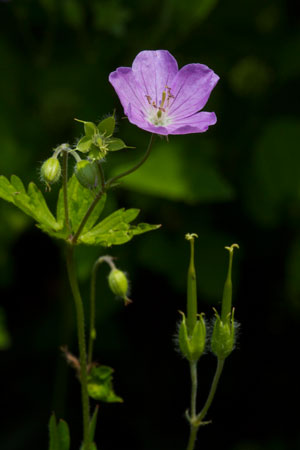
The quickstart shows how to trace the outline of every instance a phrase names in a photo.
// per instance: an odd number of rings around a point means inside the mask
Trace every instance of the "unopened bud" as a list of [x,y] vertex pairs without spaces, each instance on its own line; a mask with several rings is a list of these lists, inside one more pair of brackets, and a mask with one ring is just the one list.
[[178,336],[179,342],[179,347],[181,352],[185,358],[192,362],[198,361],[205,349],[206,331],[205,321],[204,320],[202,314],[197,316],[197,319],[192,332],[189,337],[186,319],[184,313],[180,313],[182,314],[182,321],[179,328],[179,332]]
[[234,314],[234,310],[232,310],[232,314],[229,314],[225,321],[223,322],[219,315],[216,312],[216,319],[214,324],[212,336],[211,341],[211,350],[219,359],[223,360],[228,357],[234,348],[235,342],[235,333]]
[[116,268],[113,268],[110,273],[108,279],[109,286],[112,292],[119,297],[123,298],[126,305],[132,302],[131,301],[127,296],[128,292],[128,281],[126,276],[125,273],[120,270]]
[[61,169],[60,164],[57,158],[55,157],[51,157],[44,162],[41,168],[41,177],[43,181],[47,184],[52,184],[58,181],[60,177],[61,173]]
[[97,163],[88,161],[89,160],[81,160],[76,164],[75,169],[75,174],[77,179],[81,185],[87,188],[92,188],[98,186],[99,174]]

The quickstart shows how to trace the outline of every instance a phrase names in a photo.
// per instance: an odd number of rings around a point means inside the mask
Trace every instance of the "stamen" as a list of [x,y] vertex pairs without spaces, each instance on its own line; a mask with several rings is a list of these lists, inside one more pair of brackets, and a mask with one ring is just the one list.
[[150,96],[149,95],[145,95],[145,97],[146,97],[149,104],[150,106],[151,104],[151,100],[152,100]]
[[162,98],[160,106],[161,107],[165,106],[164,105],[165,100],[167,95],[165,91],[164,90],[162,94]]

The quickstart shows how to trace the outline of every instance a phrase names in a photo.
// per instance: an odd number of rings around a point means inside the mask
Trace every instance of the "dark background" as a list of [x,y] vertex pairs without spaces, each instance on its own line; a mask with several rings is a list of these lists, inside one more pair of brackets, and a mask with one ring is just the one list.
[[[96,441],[102,450],[184,450],[189,430],[183,414],[189,403],[189,376],[187,363],[174,351],[173,341],[179,309],[185,309],[185,285],[189,251],[184,236],[186,232],[197,232],[196,265],[198,277],[199,307],[210,319],[213,305],[219,307],[226,270],[227,254],[223,247],[237,241],[241,248],[234,256],[234,301],[237,319],[241,324],[237,351],[227,360],[216,398],[207,416],[213,423],[199,431],[199,448],[231,450],[294,450],[300,447],[298,410],[299,374],[296,364],[299,352],[300,300],[300,142],[298,84],[300,69],[299,6],[293,1],[229,0],[164,0],[140,1],[18,0],[0,3],[0,172],[4,175],[17,174],[26,182],[39,179],[40,163],[50,156],[52,148],[63,142],[74,143],[83,130],[72,118],[96,121],[117,109],[119,137],[137,149],[116,153],[106,164],[107,172],[130,160],[133,164],[143,153],[150,135],[125,121],[117,96],[108,82],[108,74],[119,66],[130,66],[137,53],[145,49],[167,49],[177,58],[179,67],[192,62],[205,63],[221,77],[205,109],[216,112],[219,122],[205,134],[169,137],[169,142],[158,139],[150,159],[141,170],[122,183],[122,187],[110,194],[106,213],[117,207],[139,207],[142,221],[162,224],[162,229],[137,237],[125,246],[112,248],[110,253],[118,258],[118,265],[130,275],[133,304],[126,308],[108,291],[106,277],[109,271],[101,266],[98,279],[96,360],[115,368],[115,390],[125,400],[124,404],[101,404]],[[59,346],[66,343],[73,352],[77,351],[73,305],[66,279],[62,247],[35,228],[33,222],[12,206],[0,201],[0,336],[1,398],[0,450],[47,449],[47,421],[53,409],[71,425],[72,449],[80,448],[81,424],[79,383],[59,352]],[[88,299],[88,278],[94,259],[107,250],[100,248],[79,248],[77,254],[79,275],[84,295]],[[215,358],[208,353],[201,361],[199,403],[205,400],[215,365]],[[54,209],[58,186],[46,198]]]

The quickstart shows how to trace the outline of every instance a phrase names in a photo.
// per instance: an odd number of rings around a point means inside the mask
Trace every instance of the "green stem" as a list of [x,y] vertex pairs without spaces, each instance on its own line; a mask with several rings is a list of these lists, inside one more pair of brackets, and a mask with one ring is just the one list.
[[132,168],[120,174],[115,176],[108,180],[106,184],[107,188],[108,188],[119,179],[124,177],[134,172],[135,171],[144,164],[144,163],[148,158],[150,154],[154,140],[155,135],[153,134],[151,134],[150,140],[145,154],[143,158],[140,160],[138,164],[137,164]]
[[190,430],[190,434],[188,443],[187,450],[194,450],[196,440],[197,436],[198,429],[199,427],[191,424]]
[[101,189],[96,195],[93,201],[87,211],[75,234],[72,238],[71,240],[72,244],[76,244],[77,241],[88,219],[96,206],[98,202],[101,198],[104,193],[105,192]]
[[197,362],[190,362],[191,385],[191,411],[190,409],[191,414],[191,418],[192,420],[196,418],[196,410],[197,390]]
[[79,354],[81,373],[80,371],[81,390],[83,413],[83,436],[84,450],[90,450],[89,427],[89,399],[87,385],[87,363],[85,339],[84,320],[84,312],[83,305],[79,289],[74,262],[74,249],[72,245],[67,245],[67,251],[66,255],[68,275],[71,288],[75,303],[77,322],[78,343],[79,349]]
[[197,378],[197,362],[193,361],[195,362],[190,362],[191,387],[191,398],[190,415],[189,419],[190,423],[190,433],[189,440],[187,448],[187,450],[193,450],[194,448],[195,443],[199,426],[194,424],[197,418],[196,412],[197,390],[198,383]]
[[89,334],[88,357],[88,364],[91,364],[92,360],[93,350],[93,346],[96,335],[95,324],[96,306],[95,308],[96,285],[96,276],[97,270],[99,266],[102,262],[107,262],[112,270],[115,266],[112,260],[112,257],[108,256],[103,256],[98,258],[95,263],[92,270],[91,282],[90,299],[90,313]]
[[63,151],[63,168],[62,172],[63,188],[64,208],[65,214],[65,222],[68,230],[71,234],[71,229],[69,217],[68,200],[67,186],[68,182],[68,153],[67,151]]
[[205,416],[206,415],[215,395],[218,384],[224,365],[225,360],[223,358],[222,360],[218,358],[217,362],[217,366],[213,381],[211,387],[208,397],[204,406],[200,413],[199,413],[197,417],[197,421],[200,425]]

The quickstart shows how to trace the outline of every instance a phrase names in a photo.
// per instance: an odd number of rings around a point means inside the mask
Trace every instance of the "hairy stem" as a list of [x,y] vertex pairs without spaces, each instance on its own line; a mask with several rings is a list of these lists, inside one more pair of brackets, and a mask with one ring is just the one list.
[[77,279],[74,261],[74,247],[68,243],[66,255],[68,275],[71,288],[75,304],[77,322],[78,344],[79,348],[80,372],[81,390],[83,413],[83,438],[84,450],[90,450],[89,427],[89,399],[87,385],[87,364],[86,349],[84,323],[85,325],[84,316],[84,312],[83,305]]

